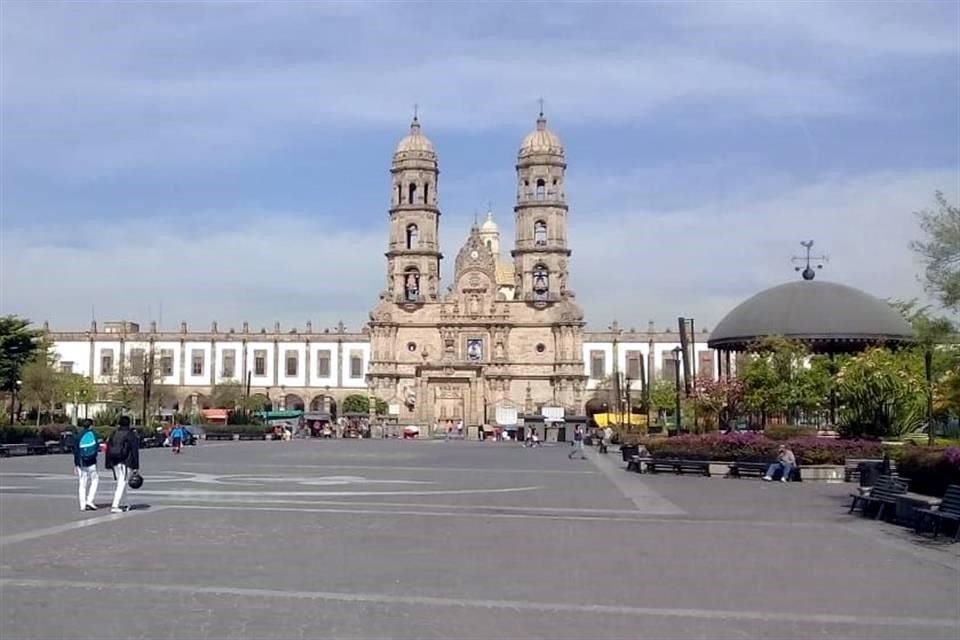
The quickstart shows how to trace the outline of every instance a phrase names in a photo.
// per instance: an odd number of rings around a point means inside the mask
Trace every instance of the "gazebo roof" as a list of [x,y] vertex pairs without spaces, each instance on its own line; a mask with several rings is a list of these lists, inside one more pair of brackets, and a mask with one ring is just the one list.
[[738,305],[719,323],[711,334],[708,344],[711,348],[736,351],[745,350],[753,341],[770,336],[781,336],[807,343],[814,351],[827,352],[857,351],[874,344],[898,344],[911,342],[915,339],[912,328],[902,316],[886,302],[855,288],[831,282],[804,280],[780,285],[760,292]]

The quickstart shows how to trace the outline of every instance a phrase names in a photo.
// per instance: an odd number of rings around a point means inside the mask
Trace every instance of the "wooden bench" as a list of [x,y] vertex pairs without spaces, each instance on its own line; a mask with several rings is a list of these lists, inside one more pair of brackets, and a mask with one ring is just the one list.
[[29,454],[29,452],[26,444],[20,443],[10,444],[0,445],[0,457],[24,456]]
[[709,477],[710,473],[709,462],[696,460],[666,459],[652,459],[646,463],[647,472],[655,474],[660,470],[671,471],[677,475],[681,475],[685,472],[695,473]]
[[220,441],[227,440],[231,441],[235,439],[235,434],[229,433],[209,433],[209,432],[204,435],[206,440]]
[[728,464],[729,468],[728,477],[735,478],[751,477],[760,478],[764,477],[768,468],[771,463],[757,462],[743,462],[739,461]]
[[31,438],[25,440],[24,443],[27,449],[27,453],[30,455],[42,455],[48,453],[47,444],[42,438]]
[[879,519],[888,505],[895,507],[898,496],[906,493],[908,489],[908,480],[887,475],[879,477],[868,493],[864,494],[850,494],[852,500],[849,513],[853,512],[859,504],[862,513],[866,516],[867,508],[877,505],[878,509],[875,519]]
[[634,455],[629,458],[627,465],[627,471],[635,471],[638,473],[643,473],[644,469],[644,465],[649,463],[654,460],[652,457],[646,456]]
[[920,533],[926,523],[930,522],[933,526],[934,537],[938,537],[942,522],[948,521],[952,522],[957,526],[952,541],[956,542],[960,536],[960,485],[949,485],[941,503],[937,509],[916,509],[916,532]]
[[[844,466],[844,478],[845,482],[859,482],[860,478],[860,472],[859,465],[862,463],[877,464],[882,464],[882,459],[846,459]],[[890,472],[894,473],[896,469],[895,461],[890,460]]]

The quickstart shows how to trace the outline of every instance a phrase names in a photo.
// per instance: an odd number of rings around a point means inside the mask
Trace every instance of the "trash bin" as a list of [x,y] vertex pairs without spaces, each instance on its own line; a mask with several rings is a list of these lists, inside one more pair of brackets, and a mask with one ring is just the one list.
[[639,447],[638,445],[621,445],[620,449],[623,461],[625,462],[629,462],[631,456],[638,455]]
[[872,487],[881,473],[881,463],[865,462],[858,463],[859,479],[859,487]]

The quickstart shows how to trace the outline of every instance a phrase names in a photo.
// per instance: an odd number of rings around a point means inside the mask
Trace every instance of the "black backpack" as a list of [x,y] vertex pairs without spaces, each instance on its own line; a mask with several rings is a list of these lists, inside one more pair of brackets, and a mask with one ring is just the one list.
[[108,445],[108,455],[113,464],[123,463],[127,458],[129,454],[129,447],[128,432],[118,429],[112,433]]

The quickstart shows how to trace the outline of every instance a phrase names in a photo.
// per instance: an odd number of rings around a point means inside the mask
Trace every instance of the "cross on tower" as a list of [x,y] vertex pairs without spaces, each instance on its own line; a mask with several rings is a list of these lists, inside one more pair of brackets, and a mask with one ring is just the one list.
[[413,106],[414,114],[414,121],[418,121],[418,105],[416,102]]
[[[802,270],[802,276],[805,281],[812,281],[815,277],[816,273],[811,265],[811,261],[819,263],[828,261],[827,255],[815,256],[811,256],[811,251],[814,244],[813,240],[801,241],[801,246],[805,247],[805,257],[798,257],[796,256],[791,259],[792,262],[805,262],[805,266]],[[823,269],[823,264],[817,264],[816,269]],[[797,266],[794,271],[801,271],[801,267]]]
[[544,100],[541,96],[538,101],[539,105],[539,116],[542,118],[544,115]]

